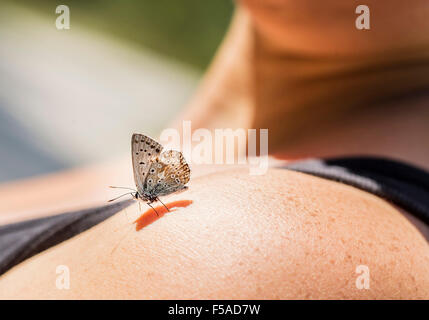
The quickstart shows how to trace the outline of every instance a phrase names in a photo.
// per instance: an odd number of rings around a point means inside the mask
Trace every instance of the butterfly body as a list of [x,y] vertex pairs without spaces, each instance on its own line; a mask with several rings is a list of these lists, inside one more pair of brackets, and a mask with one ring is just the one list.
[[[156,191],[157,191],[156,189],[155,192],[151,193],[145,193],[141,194],[138,192],[134,193],[133,196],[134,199],[140,201],[147,203],[151,203],[157,201],[159,196],[166,195],[170,193],[164,194],[159,194],[162,192],[157,193]],[[189,188],[187,186],[183,186],[180,190],[175,191],[175,193],[186,190]]]

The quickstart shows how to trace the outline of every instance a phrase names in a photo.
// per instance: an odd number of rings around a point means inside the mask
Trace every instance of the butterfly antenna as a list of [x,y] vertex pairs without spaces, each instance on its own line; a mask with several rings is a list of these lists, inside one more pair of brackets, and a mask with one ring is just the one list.
[[170,212],[169,208],[161,201],[159,197],[156,199],[166,208],[168,212]]
[[108,202],[111,202],[116,200],[124,196],[129,194],[133,194],[133,192],[129,192],[124,194],[123,194],[115,198],[108,200]]
[[109,186],[109,188],[121,189],[125,189],[134,191],[138,191],[137,190],[127,187],[113,186]]
[[147,203],[155,212],[158,217],[159,217],[159,214],[158,213],[153,206],[149,203]]

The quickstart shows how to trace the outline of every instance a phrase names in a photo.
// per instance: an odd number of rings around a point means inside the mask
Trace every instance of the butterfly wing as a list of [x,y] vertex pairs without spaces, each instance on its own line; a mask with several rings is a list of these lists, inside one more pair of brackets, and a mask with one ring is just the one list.
[[132,135],[132,139],[131,143],[132,147],[132,162],[133,166],[134,178],[138,193],[143,196],[144,186],[145,180],[148,174],[153,159],[157,157],[161,152],[163,148],[161,144],[149,137],[144,135],[136,133]]
[[190,170],[188,165],[181,152],[169,150],[164,152],[158,157],[154,161],[149,169],[149,172],[146,178],[145,189],[146,193],[155,196],[153,197],[167,195],[181,190],[186,189],[185,185],[190,179]]

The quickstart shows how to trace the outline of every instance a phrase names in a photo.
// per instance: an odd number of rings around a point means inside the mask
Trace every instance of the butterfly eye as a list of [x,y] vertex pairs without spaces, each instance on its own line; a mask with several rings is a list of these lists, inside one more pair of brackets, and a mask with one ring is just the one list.
[[156,182],[159,184],[163,181],[160,179]]
[[175,179],[176,183],[180,183],[180,179],[178,178]]
[[171,178],[175,178],[175,174],[171,174]]
[[162,165],[160,164],[157,165],[158,168],[162,168]]
[[147,183],[148,182],[150,184],[154,181],[152,179],[148,179]]
[[153,169],[152,167],[150,170],[150,173],[154,173],[155,171],[154,167]]

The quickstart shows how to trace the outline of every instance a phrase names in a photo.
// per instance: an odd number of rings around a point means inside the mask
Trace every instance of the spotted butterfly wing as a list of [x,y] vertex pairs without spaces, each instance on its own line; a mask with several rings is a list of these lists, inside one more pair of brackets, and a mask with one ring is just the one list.
[[162,145],[157,142],[149,137],[141,134],[133,134],[131,143],[132,147],[132,162],[133,166],[134,178],[137,190],[140,195],[144,195],[144,184],[154,157],[155,158],[160,154],[163,148]]
[[184,158],[182,153],[174,150],[167,150],[159,156],[155,158],[149,169],[149,173],[146,177],[146,181],[144,187],[144,192],[152,197],[167,195],[188,188],[184,185],[190,180],[190,169]]

